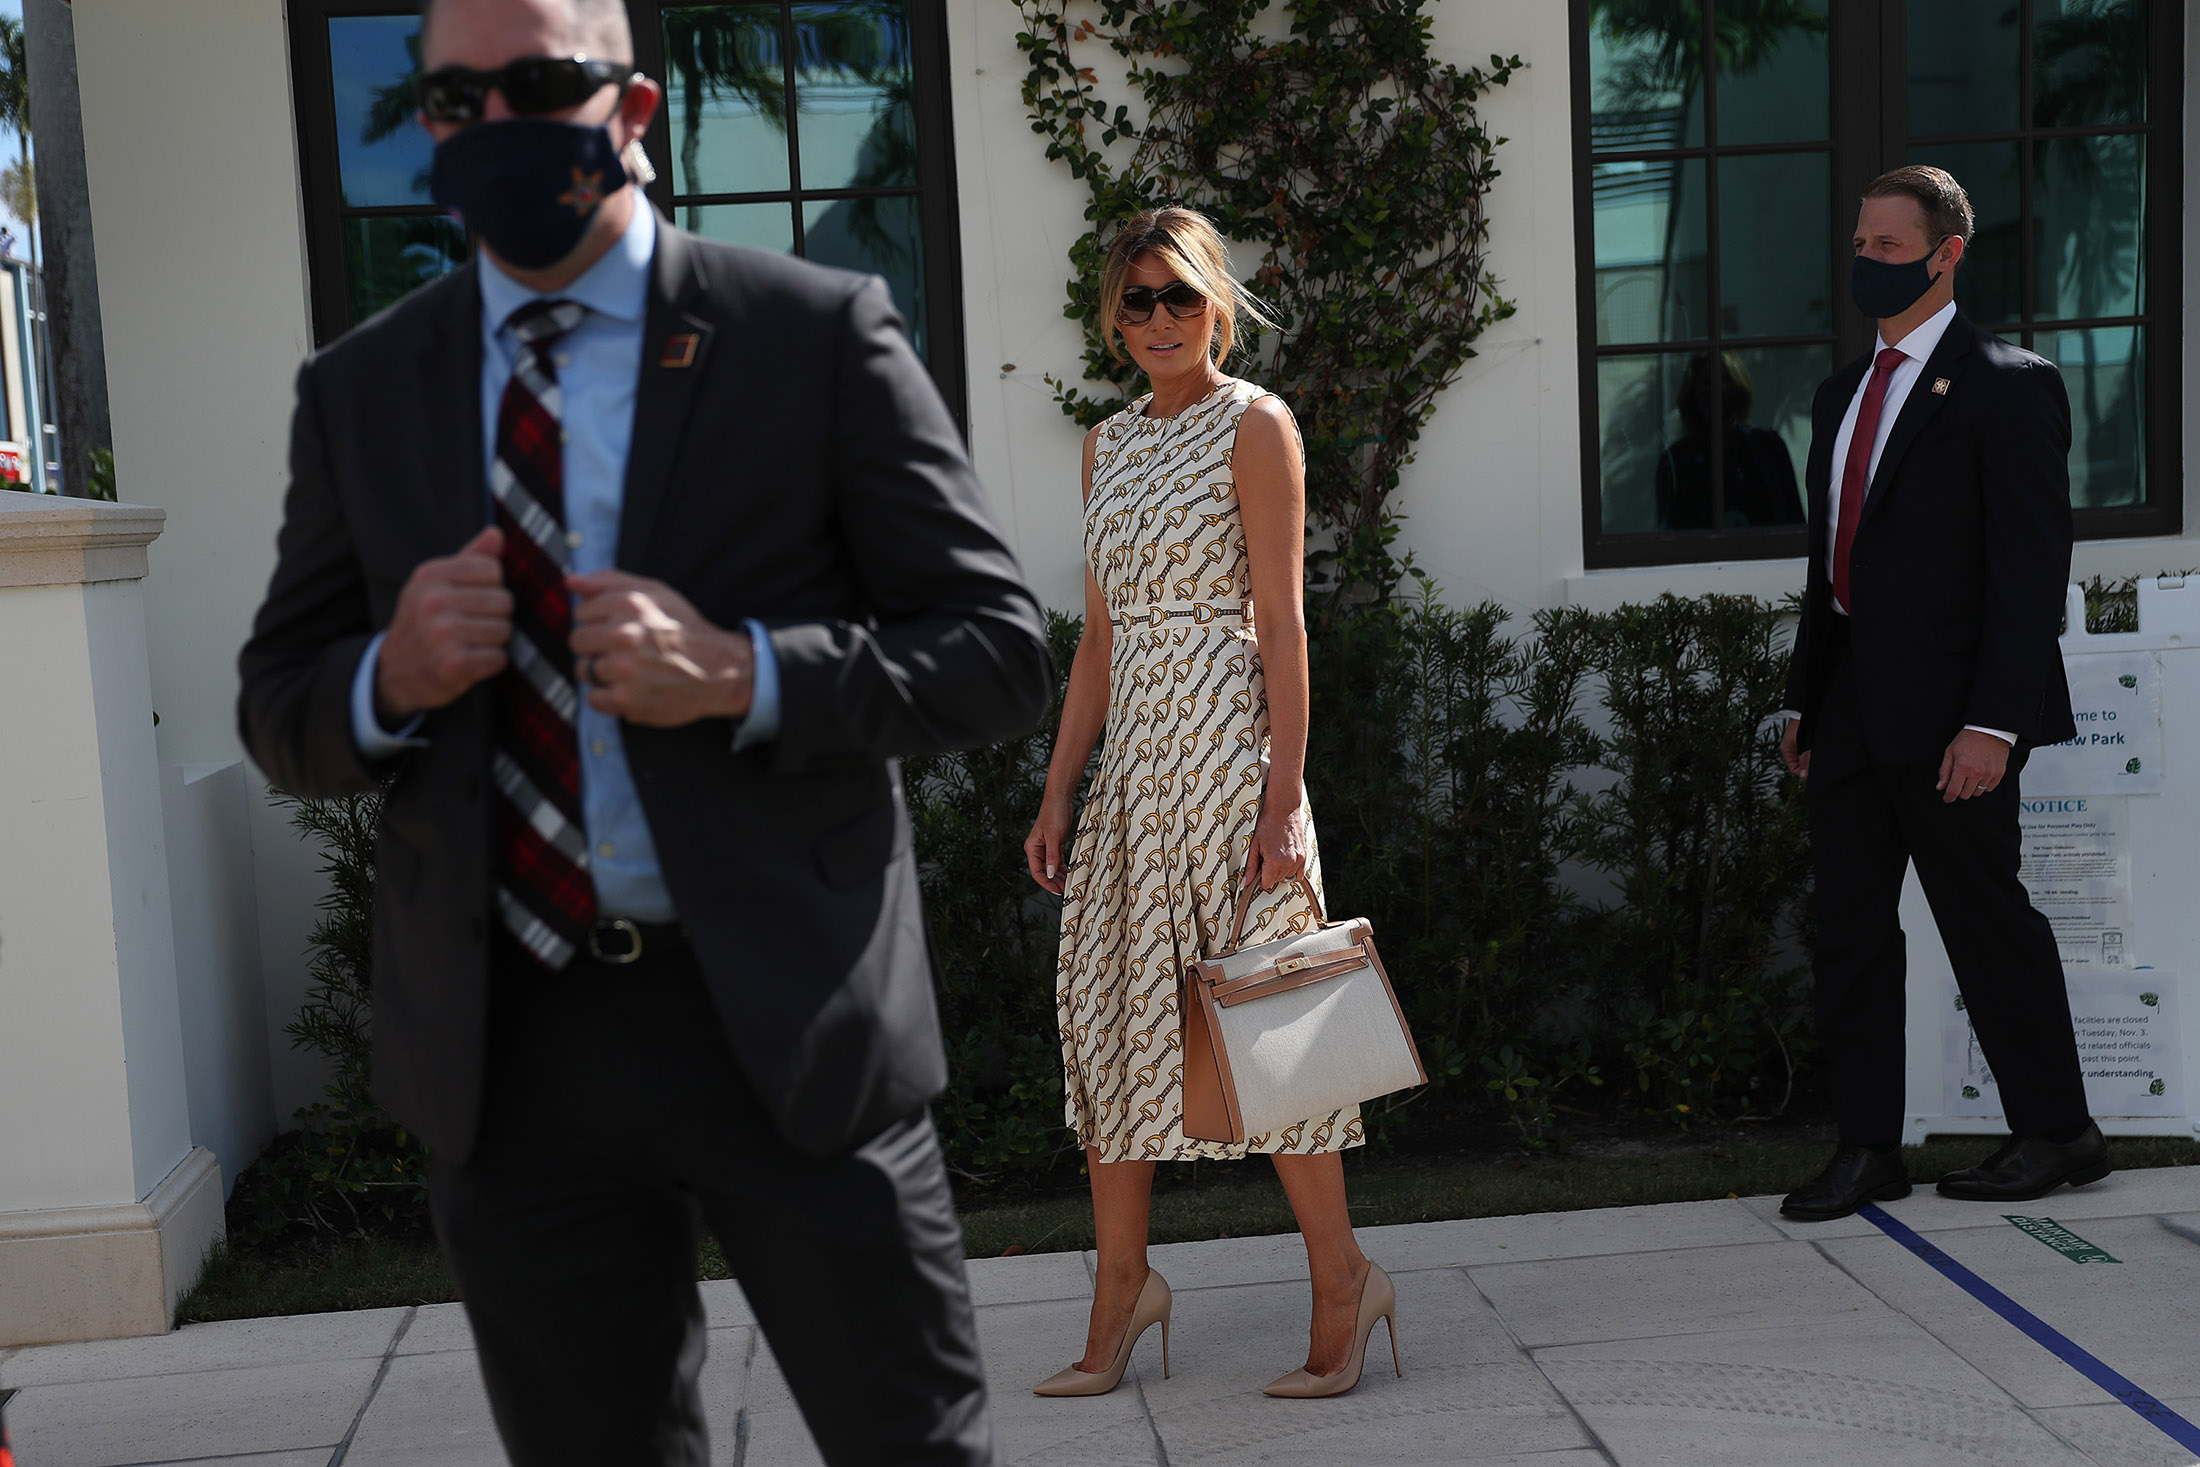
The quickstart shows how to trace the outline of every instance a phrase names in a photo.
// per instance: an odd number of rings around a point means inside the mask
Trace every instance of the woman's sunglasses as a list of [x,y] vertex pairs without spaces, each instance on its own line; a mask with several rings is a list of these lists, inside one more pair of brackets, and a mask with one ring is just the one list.
[[1166,306],[1171,316],[1179,321],[1197,317],[1208,305],[1207,298],[1181,280],[1159,289],[1145,286],[1130,286],[1123,289],[1117,314],[1119,321],[1128,324],[1144,324],[1151,320],[1157,303]]
[[634,74],[631,64],[594,60],[577,56],[568,58],[535,57],[518,59],[497,70],[480,71],[458,66],[444,67],[417,77],[416,92],[420,110],[432,122],[461,124],[479,122],[485,113],[488,92],[501,90],[512,113],[533,118],[582,105],[604,85],[623,84]]

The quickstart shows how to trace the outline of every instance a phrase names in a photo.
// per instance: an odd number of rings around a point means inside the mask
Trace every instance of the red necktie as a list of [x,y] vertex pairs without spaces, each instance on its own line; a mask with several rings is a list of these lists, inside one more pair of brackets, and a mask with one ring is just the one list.
[[499,920],[536,960],[553,971],[562,969],[586,943],[597,917],[581,799],[574,662],[568,645],[572,607],[563,580],[568,563],[563,496],[562,402],[551,347],[583,321],[587,309],[570,301],[537,301],[515,312],[509,323],[522,348],[499,409],[496,462],[490,479],[498,523],[504,533],[503,569],[515,602],[509,667],[497,680],[497,731],[493,759],[500,865],[496,896]]
[[1870,466],[1887,389],[1892,373],[1906,358],[1900,350],[1888,346],[1878,353],[1870,381],[1861,404],[1844,466],[1832,571],[1833,595],[1843,611],[1853,611],[1850,599],[1850,562],[1853,539],[1870,483]]

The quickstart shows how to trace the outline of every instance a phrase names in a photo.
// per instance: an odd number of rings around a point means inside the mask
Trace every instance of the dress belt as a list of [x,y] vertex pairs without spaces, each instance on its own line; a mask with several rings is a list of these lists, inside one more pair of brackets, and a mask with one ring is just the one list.
[[1239,601],[1224,603],[1192,602],[1173,602],[1111,608],[1110,619],[1114,626],[1128,628],[1158,628],[1171,621],[1186,620],[1200,626],[1224,622],[1251,624],[1252,612],[1248,603]]

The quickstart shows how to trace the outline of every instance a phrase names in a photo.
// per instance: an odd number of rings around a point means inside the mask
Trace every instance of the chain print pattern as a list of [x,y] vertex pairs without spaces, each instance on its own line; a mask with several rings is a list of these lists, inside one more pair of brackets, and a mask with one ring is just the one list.
[[[1253,1152],[1316,1153],[1358,1145],[1364,1137],[1356,1106],[1253,1138],[1241,1146],[1187,1139],[1181,1129],[1180,975],[1185,965],[1225,945],[1264,790],[1269,736],[1266,694],[1247,596],[1249,563],[1230,464],[1239,417],[1265,390],[1233,378],[1172,419],[1147,419],[1144,397],[1105,422],[1096,445],[1084,530],[1088,559],[1113,617],[1109,708],[1100,765],[1069,850],[1056,999],[1065,1066],[1066,1121],[1105,1161],[1227,1159]],[[1315,913],[1295,886],[1285,884],[1257,900],[1243,940],[1250,943],[1313,929]],[[1321,888],[1318,851],[1308,875]]]

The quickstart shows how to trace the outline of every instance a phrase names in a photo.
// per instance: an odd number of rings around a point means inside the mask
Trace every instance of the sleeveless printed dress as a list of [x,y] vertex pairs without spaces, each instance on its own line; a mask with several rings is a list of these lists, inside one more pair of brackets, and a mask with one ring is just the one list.
[[[1266,693],[1248,597],[1249,562],[1231,467],[1238,419],[1266,390],[1229,378],[1208,397],[1169,420],[1143,417],[1147,396],[1105,421],[1096,442],[1085,524],[1087,558],[1113,616],[1108,711],[1100,763],[1069,850],[1056,999],[1065,1066],[1067,1124],[1106,1161],[1228,1159],[1252,1152],[1309,1154],[1347,1148],[1363,1140],[1358,1107],[1312,1118],[1237,1145],[1188,1139],[1181,1126],[1180,975],[1186,964],[1226,945],[1264,787],[1269,735]],[[1314,929],[1317,917],[1294,883],[1257,897],[1242,941],[1252,943]],[[1318,853],[1308,875],[1320,891]]]

